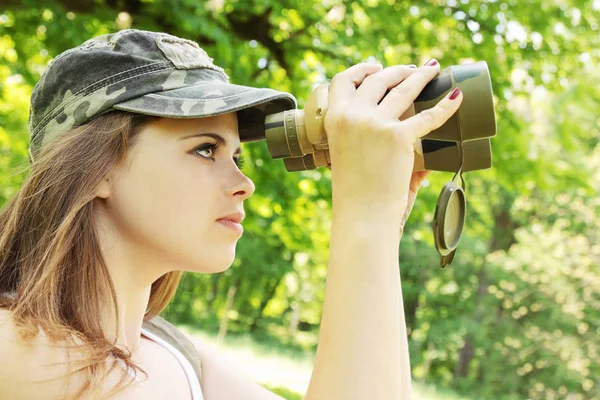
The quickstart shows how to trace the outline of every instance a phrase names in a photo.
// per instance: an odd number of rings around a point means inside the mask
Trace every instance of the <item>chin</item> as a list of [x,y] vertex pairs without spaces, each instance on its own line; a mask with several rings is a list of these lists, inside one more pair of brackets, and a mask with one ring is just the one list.
[[197,259],[189,260],[186,264],[185,270],[189,272],[204,273],[220,273],[229,269],[232,265],[235,259],[235,251],[231,252],[222,250],[217,257],[214,256],[207,260],[208,256],[201,259]]
[[232,263],[227,263],[229,264],[224,264],[219,268],[215,268],[209,271],[206,272],[208,273],[219,273],[223,272],[227,270],[231,267]]

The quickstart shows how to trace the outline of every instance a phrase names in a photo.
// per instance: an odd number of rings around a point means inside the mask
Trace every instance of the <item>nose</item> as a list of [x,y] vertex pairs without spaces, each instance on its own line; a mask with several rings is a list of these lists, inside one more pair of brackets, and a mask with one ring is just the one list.
[[234,172],[228,181],[227,190],[228,194],[232,196],[236,196],[240,200],[244,200],[248,198],[253,194],[255,190],[255,186],[252,180],[242,172],[236,167]]

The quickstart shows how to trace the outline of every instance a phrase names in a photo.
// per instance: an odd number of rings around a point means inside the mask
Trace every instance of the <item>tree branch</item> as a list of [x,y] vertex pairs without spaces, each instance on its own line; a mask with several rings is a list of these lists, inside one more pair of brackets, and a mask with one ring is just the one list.
[[282,43],[276,42],[269,34],[271,26],[269,22],[269,17],[273,8],[270,7],[259,15],[253,14],[243,14],[235,11],[225,14],[227,20],[231,28],[237,37],[246,40],[256,40],[269,50],[275,59],[280,65],[284,69],[289,73],[290,71],[289,65],[285,57],[285,52]]
[[343,56],[333,50],[307,45],[297,45],[296,48],[300,50],[309,51],[313,51],[320,54],[326,55],[334,59],[337,59]]

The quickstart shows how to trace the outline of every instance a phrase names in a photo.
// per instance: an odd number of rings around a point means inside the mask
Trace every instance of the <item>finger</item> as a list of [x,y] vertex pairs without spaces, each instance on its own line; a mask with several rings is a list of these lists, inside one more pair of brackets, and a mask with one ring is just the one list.
[[425,110],[406,120],[401,122],[402,131],[414,136],[415,141],[443,125],[458,109],[463,99],[463,95],[460,89],[456,88],[445,97],[439,101],[437,105],[429,109]]
[[419,190],[424,180],[430,175],[432,171],[426,170],[421,171],[413,172],[411,179],[409,188],[411,192],[418,193]]
[[419,183],[426,179],[431,173],[433,171],[427,170],[420,170],[422,171],[417,171],[413,172],[412,177],[413,180],[419,181]]
[[401,65],[396,65],[384,69],[366,77],[356,91],[354,104],[361,106],[376,106],[386,95],[386,93],[410,76],[413,72],[417,71],[416,67]]
[[331,81],[329,92],[329,103],[332,104],[351,98],[355,94],[357,86],[361,84],[366,77],[379,71],[384,67],[380,64],[370,63],[361,63],[353,66],[340,73],[336,74]]
[[390,91],[381,102],[378,107],[378,114],[385,116],[390,116],[396,118],[400,118],[403,114],[412,104],[423,89],[440,71],[440,67],[438,63],[432,66],[422,66],[415,71],[408,77],[390,90]]

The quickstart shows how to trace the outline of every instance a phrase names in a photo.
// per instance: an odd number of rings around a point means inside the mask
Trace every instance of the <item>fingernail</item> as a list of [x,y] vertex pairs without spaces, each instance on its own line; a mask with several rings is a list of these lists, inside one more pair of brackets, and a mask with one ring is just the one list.
[[434,58],[430,59],[426,64],[425,62],[425,66],[434,66],[438,64],[438,61],[435,59]]
[[453,100],[457,98],[461,92],[461,90],[457,87],[450,93],[449,98],[451,100]]

